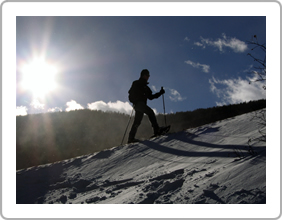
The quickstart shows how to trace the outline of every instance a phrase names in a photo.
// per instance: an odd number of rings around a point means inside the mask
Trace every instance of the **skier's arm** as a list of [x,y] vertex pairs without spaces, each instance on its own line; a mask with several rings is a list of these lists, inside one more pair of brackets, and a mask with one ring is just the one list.
[[155,99],[160,97],[161,95],[165,93],[164,89],[162,88],[158,93],[152,94],[152,92],[150,89],[151,92],[149,96],[148,97],[149,100]]

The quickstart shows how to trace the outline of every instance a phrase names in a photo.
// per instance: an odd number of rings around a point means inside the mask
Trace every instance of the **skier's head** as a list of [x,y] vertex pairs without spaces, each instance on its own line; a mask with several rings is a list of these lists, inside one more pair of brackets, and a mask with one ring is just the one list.
[[140,77],[145,79],[148,80],[150,76],[150,74],[148,70],[147,69],[143,69],[140,74]]

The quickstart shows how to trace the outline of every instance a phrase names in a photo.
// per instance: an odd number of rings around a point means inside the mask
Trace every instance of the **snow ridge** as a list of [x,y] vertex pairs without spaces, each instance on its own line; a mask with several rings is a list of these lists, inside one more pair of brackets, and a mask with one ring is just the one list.
[[[259,138],[257,123],[251,119],[254,113],[247,114],[238,116],[214,123],[176,133],[155,138],[138,143],[124,145],[100,152],[63,161],[17,171],[17,204],[34,204],[38,203],[55,204],[182,204],[266,204],[266,147],[265,142],[258,142],[248,146],[248,138]],[[250,146],[252,150],[255,154],[250,154]]]

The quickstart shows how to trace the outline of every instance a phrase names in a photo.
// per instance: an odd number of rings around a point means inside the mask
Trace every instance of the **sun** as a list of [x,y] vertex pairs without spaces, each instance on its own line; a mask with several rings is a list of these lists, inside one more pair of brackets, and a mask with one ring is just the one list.
[[21,69],[22,75],[22,87],[25,89],[30,90],[35,98],[43,97],[47,94],[55,89],[56,89],[57,85],[56,80],[56,76],[58,72],[58,68],[55,65],[48,62],[42,57],[37,57],[35,58],[29,62],[24,64],[23,65]]

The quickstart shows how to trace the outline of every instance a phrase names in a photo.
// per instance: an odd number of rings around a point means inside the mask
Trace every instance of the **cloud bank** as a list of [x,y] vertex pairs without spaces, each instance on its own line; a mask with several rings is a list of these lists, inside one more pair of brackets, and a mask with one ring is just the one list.
[[56,108],[50,108],[49,107],[48,112],[62,112],[62,108],[58,107],[54,107]]
[[216,47],[219,51],[224,52],[225,47],[226,48],[229,48],[233,50],[236,53],[241,53],[245,52],[248,48],[248,45],[244,42],[234,37],[227,37],[223,32],[222,37],[223,38],[220,38],[215,41],[214,41],[210,39],[201,37],[201,38],[200,42],[195,42],[194,45],[204,48],[206,48],[206,46],[211,46]]
[[84,107],[76,102],[77,101],[72,100],[66,103],[66,105],[67,107],[65,111],[68,111],[66,112],[77,110],[84,109]]
[[26,106],[17,106],[16,109],[16,116],[23,116],[27,115],[27,110],[28,110]]
[[[118,112],[126,114],[131,114],[133,108],[130,104],[129,102],[115,101],[117,102],[110,102],[106,103],[102,101],[96,101],[98,102],[89,103],[87,104],[87,108],[91,110],[99,110],[107,112]],[[76,100],[72,100],[68,102],[67,101],[66,106],[67,106],[65,110],[67,112],[77,110],[81,110],[85,108],[80,104],[75,101]],[[26,106],[17,106],[16,109],[16,116],[23,115],[27,115],[27,110],[28,110]],[[43,110],[45,105],[41,103],[37,100],[35,100],[30,104],[33,108]],[[56,107],[52,108],[48,108],[47,112],[61,112],[64,110],[60,107]],[[158,114],[157,113],[156,109],[153,109],[156,114]]]
[[213,77],[213,78],[209,80],[210,86],[211,91],[216,94],[218,98],[219,98],[223,101],[215,103],[219,106],[220,106],[228,104],[234,104],[242,102],[247,102],[253,100],[265,99],[266,97],[266,91],[263,89],[264,83],[260,82],[249,83],[250,81],[254,81],[256,80],[255,76],[254,78],[240,79],[242,78],[234,79],[222,80],[218,80]]
[[107,112],[118,112],[126,114],[131,114],[133,108],[132,107],[129,102],[124,102],[117,100],[119,101],[114,102],[110,102],[106,103],[103,101],[97,101],[92,103],[88,103],[87,106],[88,106],[87,108],[91,110],[99,110]]

